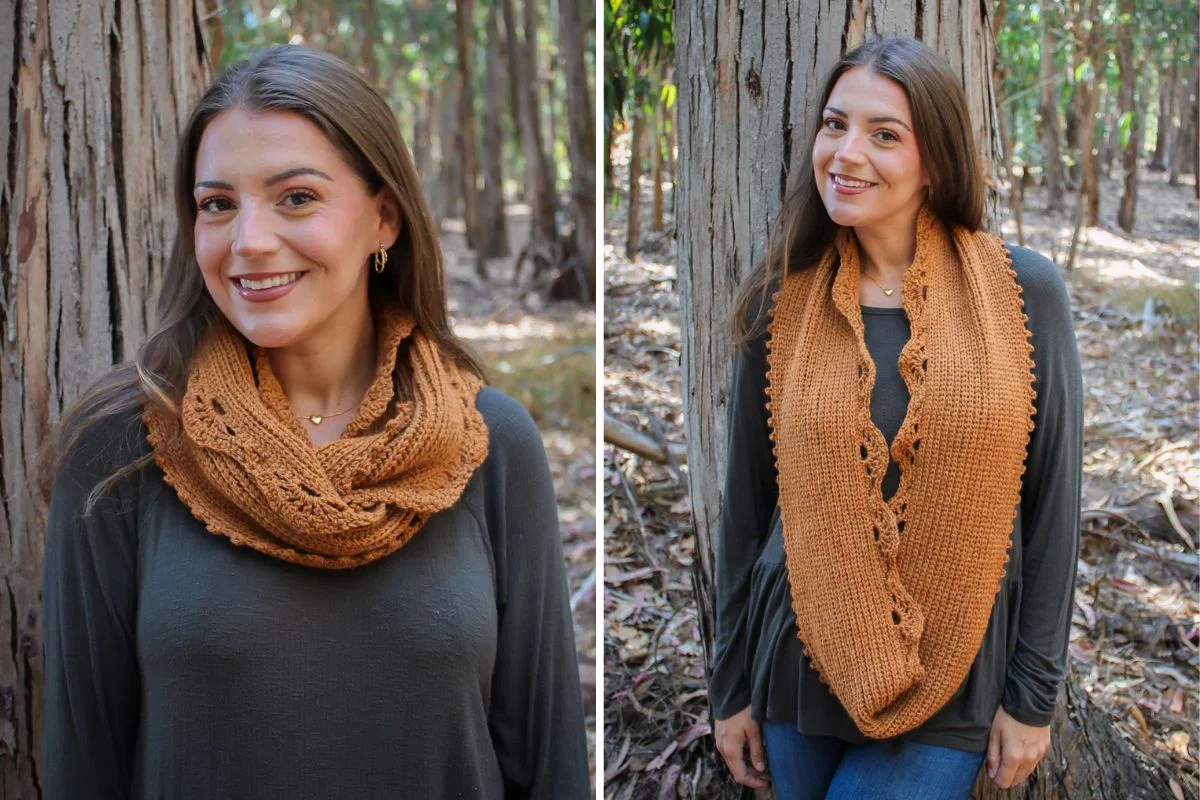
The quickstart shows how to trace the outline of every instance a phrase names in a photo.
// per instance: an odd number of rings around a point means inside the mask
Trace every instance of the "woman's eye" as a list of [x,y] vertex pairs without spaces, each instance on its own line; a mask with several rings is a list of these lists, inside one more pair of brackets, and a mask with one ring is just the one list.
[[284,204],[291,208],[300,208],[317,199],[312,193],[305,191],[295,191],[286,195],[284,199]]
[[226,198],[220,197],[214,197],[202,201],[197,204],[197,209],[210,213],[217,213],[228,210],[233,206]]
[[899,137],[891,131],[886,130],[878,131],[878,136],[884,141],[890,143],[900,141]]
[[839,131],[844,128],[842,121],[836,118],[829,117],[825,119],[823,122],[824,127],[830,130]]

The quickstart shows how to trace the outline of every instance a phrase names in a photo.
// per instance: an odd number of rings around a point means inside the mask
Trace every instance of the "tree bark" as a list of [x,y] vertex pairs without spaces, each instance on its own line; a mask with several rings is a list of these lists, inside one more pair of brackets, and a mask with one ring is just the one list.
[[487,14],[486,75],[485,108],[482,124],[482,157],[484,172],[484,188],[480,197],[478,259],[484,259],[509,256],[510,250],[506,228],[503,189],[502,158],[505,73],[501,65],[498,11],[493,3]]
[[[1200,160],[1197,156],[1197,145],[1200,138],[1197,134],[1197,116],[1200,111],[1198,100],[1198,79],[1200,79],[1200,60],[1193,56],[1179,104],[1181,122],[1171,163],[1169,183],[1178,186],[1180,174],[1196,170]],[[1196,191],[1200,197],[1200,175],[1197,175]]]
[[431,189],[435,182],[432,154],[432,132],[434,117],[436,112],[435,93],[432,89],[427,89],[419,93],[414,104],[413,113],[414,118],[412,144],[412,153],[415,167],[426,190],[427,195],[431,195]]
[[528,249],[534,252],[553,250],[557,234],[554,216],[555,206],[553,181],[541,131],[538,94],[539,83],[534,50],[536,39],[536,16],[532,7],[533,0],[525,0],[525,31],[518,36],[512,0],[501,0],[506,29],[510,32],[509,45],[516,51],[519,73],[516,81],[520,90],[519,109],[521,121],[521,135],[526,165],[526,192],[531,214],[531,241]]
[[571,170],[570,198],[575,231],[587,297],[594,298],[597,290],[595,253],[596,237],[595,202],[595,130],[592,101],[595,95],[589,83],[584,58],[588,30],[579,0],[558,0],[560,45],[565,75],[568,130],[568,152]]
[[1068,271],[1073,270],[1078,249],[1078,245],[1085,218],[1089,226],[1096,224],[1098,215],[1098,186],[1092,142],[1097,103],[1096,85],[1098,73],[1100,41],[1098,10],[1098,0],[1090,0],[1080,8],[1093,21],[1090,29],[1077,44],[1081,57],[1091,62],[1091,77],[1078,85],[1076,90],[1081,103],[1081,110],[1079,115],[1081,180],[1073,232],[1066,267]]
[[1122,157],[1125,173],[1123,190],[1118,209],[1117,220],[1120,228],[1131,234],[1136,220],[1138,168],[1138,158],[1142,144],[1143,114],[1140,107],[1142,95],[1138,85],[1138,67],[1133,48],[1134,0],[1120,0],[1119,6],[1122,23],[1118,33],[1118,45],[1117,54],[1122,83],[1122,90],[1127,104],[1125,108],[1131,116],[1129,135]]
[[113,363],[130,358],[142,340],[175,230],[171,183],[176,134],[209,75],[202,39],[204,5],[191,0],[104,0],[75,4],[27,0],[7,0],[0,16],[0,62],[7,75],[0,97],[0,153],[5,153],[10,184],[0,195],[0,553],[0,701],[0,798],[41,798],[43,685],[40,588],[46,508],[27,489],[40,444],[65,407]]
[[474,29],[474,0],[455,0],[455,28],[456,32],[458,121],[456,129],[456,150],[460,163],[460,177],[467,246],[476,251],[476,272],[479,277],[486,279],[486,268],[479,249],[481,235],[480,229],[475,126],[472,77]]
[[652,150],[652,198],[651,229],[655,232],[661,232],[664,227],[663,164],[663,122],[664,110],[661,103],[655,105],[653,124],[653,134],[651,138]]
[[435,195],[431,204],[438,222],[459,216],[462,207],[461,174],[461,164],[456,152],[458,117],[458,93],[457,78],[449,77],[442,84],[438,101],[440,105],[437,136],[438,148],[438,178]]
[[1041,15],[1042,28],[1041,33],[1040,73],[1039,77],[1042,83],[1039,112],[1040,118],[1040,138],[1043,156],[1043,171],[1047,193],[1047,211],[1056,211],[1062,208],[1064,189],[1063,163],[1059,144],[1058,83],[1053,77],[1054,73],[1053,45],[1051,34],[1051,9],[1043,3]]
[[1147,169],[1156,172],[1166,172],[1173,141],[1176,121],[1176,110],[1174,102],[1177,92],[1179,70],[1176,56],[1173,51],[1168,57],[1165,69],[1160,69],[1159,78],[1158,117],[1154,152]]
[[[808,149],[817,112],[819,82],[845,50],[871,35],[914,34],[929,41],[962,77],[985,172],[994,188],[1003,154],[999,141],[993,85],[993,45],[988,3],[890,3],[866,1],[700,0],[676,6],[675,30],[679,164],[675,200],[682,317],[682,364],[691,497],[697,534],[696,568],[709,578],[697,585],[711,585],[712,563],[719,518],[729,392],[730,343],[725,319],[739,284],[765,253],[768,232],[780,209],[785,190],[801,169],[810,169]],[[998,203],[994,190],[988,204],[988,222],[995,229]],[[711,598],[700,597],[699,607],[712,607]]]
[[643,173],[642,164],[642,154],[646,123],[644,109],[636,107],[632,110],[630,146],[629,179],[628,191],[629,196],[625,252],[627,257],[631,259],[635,258],[640,248],[641,208],[640,181]]
[[1051,747],[1031,777],[1019,786],[1007,791],[1001,790],[987,777],[986,770],[981,770],[971,800],[1003,800],[1020,796],[1023,800],[1072,800],[1076,798],[1120,798],[1124,800],[1162,800],[1173,797],[1168,772],[1131,742],[1111,721],[1105,711],[1094,704],[1087,695],[1068,680],[1058,702],[1052,727]]

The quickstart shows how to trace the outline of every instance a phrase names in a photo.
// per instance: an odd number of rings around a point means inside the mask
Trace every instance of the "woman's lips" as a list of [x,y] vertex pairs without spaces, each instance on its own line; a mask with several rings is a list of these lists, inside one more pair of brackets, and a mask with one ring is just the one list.
[[[259,274],[250,274],[238,276],[230,279],[235,289],[241,297],[250,302],[269,302],[280,298],[289,293],[303,278],[308,273],[304,272],[295,272],[291,273]],[[260,285],[265,282],[270,283],[275,283],[284,278],[289,279],[280,285],[271,285],[265,288],[254,288],[246,283]]]
[[830,182],[838,194],[847,195],[854,195],[861,194],[876,184],[869,182],[851,178],[833,173],[830,173]]

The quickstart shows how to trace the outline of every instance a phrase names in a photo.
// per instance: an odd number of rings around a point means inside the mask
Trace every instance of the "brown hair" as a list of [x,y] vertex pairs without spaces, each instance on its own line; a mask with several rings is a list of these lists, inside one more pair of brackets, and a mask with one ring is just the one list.
[[[120,365],[92,386],[74,405],[47,443],[38,481],[44,497],[49,494],[52,479],[85,430],[101,421],[130,414],[144,403],[153,403],[178,420],[177,406],[185,389],[191,361],[200,341],[213,325],[223,324],[223,316],[206,291],[195,256],[192,234],[196,215],[193,187],[196,152],[207,125],[221,112],[236,108],[252,112],[283,111],[301,115],[321,129],[374,195],[382,190],[391,193],[397,204],[402,230],[388,252],[387,269],[378,275],[367,265],[371,298],[394,297],[412,314],[421,330],[449,357],[483,378],[485,372],[463,342],[452,333],[449,323],[442,254],[420,182],[394,116],[386,102],[356,70],[333,55],[301,46],[280,44],[228,68],[201,96],[180,136],[174,165],[174,195],[177,219],[176,237],[163,273],[157,304],[157,326],[140,348],[134,362]],[[151,454],[130,463],[100,483],[88,498],[86,510],[115,482],[151,461]]]
[[[915,134],[921,158],[931,180],[932,210],[944,223],[976,231],[982,226],[985,186],[974,140],[963,85],[944,60],[930,46],[910,37],[887,37],[868,42],[845,54],[828,74],[820,97],[806,158],[811,154],[826,102],[843,73],[860,65],[896,82],[905,92],[910,103]],[[770,292],[788,272],[806,268],[818,262],[832,242],[838,227],[829,216],[817,187],[811,163],[803,164],[796,185],[785,199],[771,234],[771,240],[764,260],[756,265],[739,290],[729,321],[735,345],[744,346],[765,331]]]

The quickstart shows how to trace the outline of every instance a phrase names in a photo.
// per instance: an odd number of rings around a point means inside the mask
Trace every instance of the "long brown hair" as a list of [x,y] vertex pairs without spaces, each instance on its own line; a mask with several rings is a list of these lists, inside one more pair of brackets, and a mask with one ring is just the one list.
[[[374,194],[389,191],[399,208],[401,232],[388,252],[387,269],[380,275],[369,269],[369,290],[372,300],[395,297],[448,357],[484,378],[483,368],[450,328],[441,250],[413,163],[393,114],[385,101],[353,67],[332,55],[297,45],[274,46],[227,69],[201,96],[179,138],[174,167],[174,195],[178,228],[157,300],[157,326],[140,348],[134,362],[120,365],[97,382],[72,406],[48,442],[38,482],[45,498],[49,493],[52,479],[86,430],[102,421],[129,416],[144,403],[153,403],[176,419],[194,353],[210,327],[223,323],[223,316],[207,292],[195,257],[193,235],[196,213],[193,189],[196,152],[206,127],[221,112],[236,108],[251,112],[280,111],[299,114],[318,126]],[[152,460],[150,454],[130,463],[100,483],[88,498],[86,510],[114,483]]]
[[[926,44],[909,37],[887,37],[868,42],[845,54],[826,77],[805,156],[810,157],[826,103],[842,73],[861,66],[898,83],[909,99],[919,152],[931,182],[933,212],[945,223],[976,231],[982,226],[985,185],[974,140],[963,86],[944,59]],[[766,326],[769,292],[788,273],[815,265],[831,245],[838,227],[829,216],[817,187],[811,163],[802,163],[796,185],[784,201],[773,228],[766,257],[752,271],[740,289],[729,319],[734,344],[744,346],[762,334]]]

